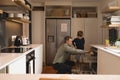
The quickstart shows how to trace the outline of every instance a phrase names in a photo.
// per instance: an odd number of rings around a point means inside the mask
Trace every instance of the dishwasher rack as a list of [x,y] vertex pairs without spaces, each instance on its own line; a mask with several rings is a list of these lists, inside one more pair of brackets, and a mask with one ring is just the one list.
[[91,53],[85,53],[80,55],[80,59],[77,63],[76,61],[76,72],[74,73],[81,74],[97,74],[97,49],[95,48],[91,48],[93,49]]

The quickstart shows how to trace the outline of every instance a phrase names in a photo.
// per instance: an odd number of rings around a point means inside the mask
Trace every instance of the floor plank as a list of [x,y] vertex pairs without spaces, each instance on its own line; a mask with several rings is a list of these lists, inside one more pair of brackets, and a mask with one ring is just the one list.
[[56,74],[56,70],[54,70],[52,66],[43,66],[43,72],[41,73],[48,74]]

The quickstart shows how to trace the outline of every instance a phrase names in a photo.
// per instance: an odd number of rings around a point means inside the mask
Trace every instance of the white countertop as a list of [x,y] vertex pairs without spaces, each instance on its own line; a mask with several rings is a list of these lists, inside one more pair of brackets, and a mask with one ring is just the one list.
[[0,53],[0,69],[4,68],[5,67],[15,61],[24,56],[31,51],[36,48],[36,47],[40,45],[41,44],[31,44],[27,46],[20,46],[24,48],[24,47],[27,48],[31,47],[32,49],[29,50],[24,53]]
[[91,45],[91,46],[102,50],[109,53],[118,57],[120,57],[120,52],[114,51],[114,49],[110,50],[112,49],[109,49],[109,47],[107,47],[104,45]]
[[[0,80],[53,80],[51,79],[58,80],[120,80],[120,75],[85,75],[71,74],[33,74],[35,75],[31,74],[23,74],[25,75],[19,74],[14,75],[6,74],[0,74]],[[39,79],[41,78],[50,78],[48,79]]]

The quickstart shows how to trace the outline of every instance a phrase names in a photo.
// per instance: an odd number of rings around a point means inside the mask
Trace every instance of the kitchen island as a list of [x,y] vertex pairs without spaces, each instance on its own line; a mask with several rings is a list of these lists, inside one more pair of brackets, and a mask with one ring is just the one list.
[[[35,68],[35,73],[41,73],[42,71],[42,59],[43,51],[42,44],[31,44],[27,46],[22,46],[20,47],[26,49],[27,48],[31,48],[31,49],[23,53],[14,53],[16,52],[12,53],[2,53],[1,51],[0,56],[0,72],[4,72],[10,74],[26,74],[26,55],[30,53],[30,52],[34,50],[35,52],[35,66],[34,64]],[[6,69],[7,67],[7,71]]]
[[120,48],[119,47],[109,46],[106,47],[105,45],[92,45],[92,47],[97,48],[97,55],[98,53],[97,58],[97,74],[116,74],[114,75],[119,74],[120,74]]
[[120,76],[118,75],[87,75],[73,74],[26,74],[22,75],[24,74],[20,75],[18,74],[14,75],[4,74],[0,74],[0,80],[120,80]]

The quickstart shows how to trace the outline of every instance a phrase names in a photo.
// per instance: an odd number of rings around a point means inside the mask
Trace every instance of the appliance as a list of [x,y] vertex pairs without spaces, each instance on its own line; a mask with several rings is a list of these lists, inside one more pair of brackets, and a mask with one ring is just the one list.
[[56,54],[56,52],[58,48],[61,44],[62,42],[63,44],[64,38],[64,37],[68,35],[69,37],[70,33],[70,19],[46,19],[46,63],[47,65],[51,65]]
[[116,28],[112,28],[110,29],[109,30],[109,38],[111,46],[114,45],[115,42],[118,38],[118,32]]
[[22,44],[24,45],[28,45],[29,44],[29,40],[28,37],[22,37]]
[[16,36],[15,43],[14,41],[14,46],[21,46],[22,44],[22,37],[20,36]]
[[34,74],[35,72],[35,51],[34,50],[32,51],[26,55],[26,73],[30,74]]

